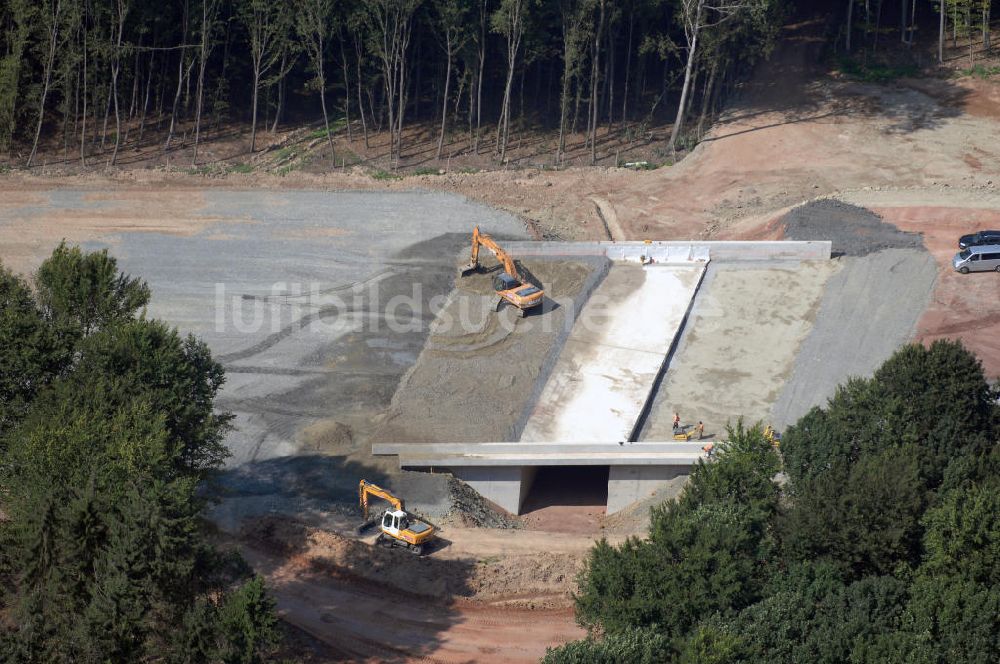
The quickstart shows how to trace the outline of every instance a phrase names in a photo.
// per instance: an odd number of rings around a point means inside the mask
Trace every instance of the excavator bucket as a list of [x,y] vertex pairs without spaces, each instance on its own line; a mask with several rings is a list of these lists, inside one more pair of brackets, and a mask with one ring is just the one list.
[[466,276],[471,273],[477,271],[479,265],[475,262],[471,262],[464,265],[459,268],[459,272],[460,276]]

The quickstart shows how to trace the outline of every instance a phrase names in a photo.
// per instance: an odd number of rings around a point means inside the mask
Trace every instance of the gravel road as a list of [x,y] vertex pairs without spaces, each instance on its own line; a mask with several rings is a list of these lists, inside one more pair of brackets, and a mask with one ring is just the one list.
[[932,257],[924,249],[886,249],[866,256],[841,258],[844,267],[828,281],[812,331],[801,346],[791,378],[786,384],[772,410],[773,423],[780,429],[792,424],[814,406],[822,406],[834,393],[837,386],[852,376],[867,377],[900,346],[912,338],[919,318],[928,305],[937,274],[937,267]]

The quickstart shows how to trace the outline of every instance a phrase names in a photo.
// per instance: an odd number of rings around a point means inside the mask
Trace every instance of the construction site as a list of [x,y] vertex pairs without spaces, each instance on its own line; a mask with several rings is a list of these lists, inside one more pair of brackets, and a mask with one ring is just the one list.
[[[307,637],[343,656],[388,659],[422,653],[437,662],[477,659],[505,639],[504,658],[527,662],[582,632],[574,623],[569,592],[587,549],[597,537],[616,541],[645,532],[647,508],[677,495],[690,471],[736,421],[769,423],[779,431],[833,394],[836,385],[853,375],[867,375],[920,329],[941,293],[941,268],[921,235],[901,230],[867,208],[826,198],[794,208],[758,230],[759,240],[540,241],[521,219],[447,193],[178,190],[173,201],[138,190],[36,189],[3,198],[4,262],[28,273],[51,249],[50,228],[87,248],[110,248],[126,272],[146,278],[156,294],[148,313],[204,338],[227,371],[220,407],[236,415],[221,495],[209,515],[220,531],[268,579],[283,616]],[[386,641],[371,616],[388,614],[405,626]],[[371,503],[370,528],[360,534],[359,483],[363,500]],[[395,600],[400,591],[420,600],[404,609]]]
[[951,265],[958,236],[1000,226],[999,88],[988,79],[904,79],[882,85],[827,74],[815,55],[821,40],[793,26],[785,45],[758,66],[745,92],[681,161],[648,171],[603,166],[556,169],[530,166],[476,173],[448,165],[433,173],[377,179],[361,168],[311,172],[199,175],[169,167],[72,174],[36,170],[0,178],[0,260],[5,268],[29,278],[62,240],[90,251],[109,249],[121,271],[148,283],[153,295],[145,313],[204,340],[226,374],[215,408],[235,415],[224,444],[229,452],[207,515],[216,546],[237,551],[263,579],[296,646],[295,661],[536,662],[551,648],[586,635],[573,614],[577,577],[596,541],[620,542],[648,535],[650,509],[680,495],[694,464],[706,463],[736,423],[769,425],[779,434],[814,407],[823,406],[849,377],[867,377],[904,343],[957,338],[979,358],[989,381],[1000,378],[1000,296],[995,273],[960,275]]

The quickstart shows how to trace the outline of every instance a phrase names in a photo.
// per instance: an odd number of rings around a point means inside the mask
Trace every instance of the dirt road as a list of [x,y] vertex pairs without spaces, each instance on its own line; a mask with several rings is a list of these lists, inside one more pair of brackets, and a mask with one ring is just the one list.
[[[371,545],[284,522],[258,525],[244,537],[240,551],[257,572],[265,575],[283,618],[329,646],[345,658],[369,661],[492,662],[536,662],[549,647],[583,636],[583,630],[575,624],[569,594],[580,558],[593,543],[593,537],[567,535],[555,539],[545,533],[447,527],[442,545],[431,557],[418,558],[402,551],[384,551]],[[538,561],[538,551],[549,548],[545,561]]]
[[537,662],[548,648],[582,636],[584,631],[574,624],[572,607],[532,610],[458,600],[439,604],[374,585],[330,577],[326,571],[313,568],[301,560],[284,560],[253,549],[243,549],[243,555],[255,569],[266,576],[280,614],[288,621],[351,660],[379,662],[404,661],[448,662]]

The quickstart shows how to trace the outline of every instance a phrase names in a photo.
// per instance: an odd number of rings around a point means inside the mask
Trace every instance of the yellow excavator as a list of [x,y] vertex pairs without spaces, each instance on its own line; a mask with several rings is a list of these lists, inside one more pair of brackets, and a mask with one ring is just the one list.
[[460,274],[464,276],[480,268],[479,259],[479,247],[485,247],[491,251],[503,267],[503,272],[493,277],[493,287],[500,298],[497,305],[505,301],[516,307],[522,317],[530,310],[542,304],[545,292],[539,287],[525,280],[517,271],[514,261],[491,236],[481,233],[477,225],[473,230],[471,261],[460,268]]
[[437,535],[435,527],[406,512],[403,500],[387,490],[362,479],[359,484],[359,499],[366,526],[369,519],[369,500],[371,496],[383,499],[391,505],[392,509],[386,510],[382,516],[380,523],[380,533],[376,540],[376,544],[387,548],[400,546],[417,555],[424,553],[425,546]]

